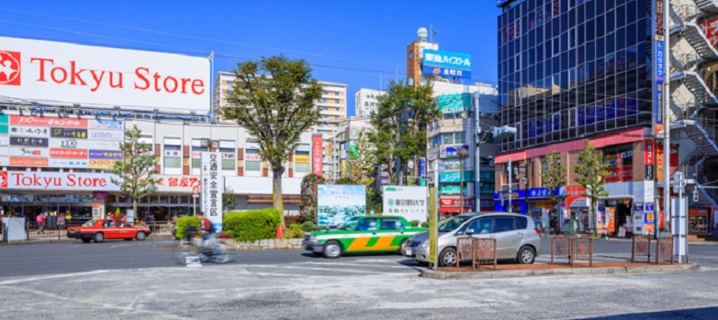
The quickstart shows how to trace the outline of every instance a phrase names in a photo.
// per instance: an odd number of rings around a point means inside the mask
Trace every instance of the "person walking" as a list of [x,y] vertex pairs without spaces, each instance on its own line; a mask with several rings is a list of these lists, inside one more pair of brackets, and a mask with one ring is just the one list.
[[65,221],[65,216],[61,214],[60,213],[57,217],[57,223],[58,229],[63,230],[65,229],[66,219]]
[[42,233],[42,234],[46,233],[44,231],[46,219],[44,213],[40,213],[36,218],[36,220],[38,228],[38,234]]

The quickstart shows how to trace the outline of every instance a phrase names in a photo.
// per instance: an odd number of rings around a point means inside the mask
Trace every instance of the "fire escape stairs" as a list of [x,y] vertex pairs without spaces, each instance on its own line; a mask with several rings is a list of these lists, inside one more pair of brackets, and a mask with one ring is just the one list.
[[707,12],[714,13],[718,13],[718,0],[694,0],[695,3],[702,11]]

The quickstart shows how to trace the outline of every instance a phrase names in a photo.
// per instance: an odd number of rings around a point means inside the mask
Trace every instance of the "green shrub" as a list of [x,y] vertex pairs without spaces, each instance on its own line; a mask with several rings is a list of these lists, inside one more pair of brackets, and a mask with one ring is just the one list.
[[429,228],[429,226],[430,226],[428,221],[425,221],[421,223],[421,227],[425,228]]
[[287,239],[300,239],[304,237],[304,232],[299,225],[293,223],[293,227],[284,229],[284,238]]
[[289,227],[291,229],[300,228],[301,230],[301,225],[300,225],[296,223],[292,223]]
[[311,221],[305,221],[301,226],[301,230],[305,232],[311,232],[316,231],[322,229]]
[[413,220],[409,222],[413,225],[411,226],[418,227],[420,223],[420,221],[419,220]]
[[264,239],[272,239],[276,237],[277,226],[280,222],[280,213],[271,207],[266,209],[237,212],[230,212],[224,215],[223,224],[223,230],[231,231],[236,241],[254,241]]
[[177,225],[175,233],[175,237],[179,239],[185,237],[185,231],[188,225],[195,226],[196,230],[200,230],[201,224],[199,217],[193,216],[182,216],[177,221]]

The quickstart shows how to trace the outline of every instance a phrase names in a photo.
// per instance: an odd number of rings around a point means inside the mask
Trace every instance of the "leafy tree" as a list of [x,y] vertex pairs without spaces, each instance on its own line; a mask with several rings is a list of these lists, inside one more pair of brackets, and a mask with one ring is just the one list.
[[416,87],[411,86],[401,81],[392,81],[387,89],[387,93],[379,98],[377,111],[372,113],[371,120],[374,129],[369,139],[374,145],[374,151],[378,164],[385,165],[389,170],[391,184],[404,185],[403,164],[413,157],[426,155],[426,130],[429,123],[439,117],[439,111],[436,105],[436,101],[432,98],[433,88],[432,83],[426,83]]
[[591,142],[589,142],[579,154],[578,164],[575,167],[575,172],[582,176],[577,179],[578,183],[586,189],[586,197],[591,200],[591,211],[595,225],[598,220],[597,209],[597,202],[600,197],[608,196],[608,192],[605,188],[605,180],[611,173],[607,170],[608,164],[603,162],[603,154],[601,150],[596,150]]
[[347,177],[345,177],[338,179],[335,183],[335,184],[340,185],[357,185],[357,183],[356,181],[352,179]]
[[545,156],[542,165],[542,171],[541,178],[542,186],[548,190],[549,194],[549,198],[552,202],[555,208],[566,196],[556,190],[566,185],[566,167],[561,164],[560,154],[553,150]]
[[[318,82],[312,78],[310,65],[302,59],[291,60],[281,55],[270,57],[264,57],[259,61],[250,61],[243,63],[238,63],[235,72],[236,80],[228,96],[229,106],[222,110],[225,119],[234,120],[258,140],[260,148],[259,155],[270,164],[273,175],[273,206],[280,212],[284,213],[281,184],[281,177],[285,170],[284,163],[288,158],[290,152],[294,150],[299,142],[301,134],[315,125],[320,116],[319,110],[313,103],[321,97],[322,89]],[[284,215],[280,214],[281,223],[284,224]]]
[[348,178],[356,182],[355,184],[360,184],[366,186],[367,193],[366,195],[368,211],[381,212],[382,200],[382,195],[374,188],[375,176],[377,161],[376,153],[370,140],[371,132],[367,130],[363,130],[358,133],[355,145],[348,151],[348,162],[347,164]]
[[302,179],[301,188],[300,216],[302,221],[306,222],[308,221],[312,222],[316,221],[317,205],[317,185],[324,183],[324,179],[322,176],[314,174],[308,174]]
[[236,203],[236,199],[231,188],[227,188],[225,185],[224,191],[222,195],[222,201],[224,212],[227,212],[235,209]]
[[134,214],[138,216],[137,205],[137,200],[152,194],[159,179],[154,177],[156,162],[155,156],[152,152],[152,144],[140,143],[142,131],[135,125],[132,129],[125,131],[125,142],[120,144],[120,149],[124,155],[123,160],[116,161],[111,170],[118,179],[111,177],[112,183],[119,185],[121,190],[129,195],[132,200]]

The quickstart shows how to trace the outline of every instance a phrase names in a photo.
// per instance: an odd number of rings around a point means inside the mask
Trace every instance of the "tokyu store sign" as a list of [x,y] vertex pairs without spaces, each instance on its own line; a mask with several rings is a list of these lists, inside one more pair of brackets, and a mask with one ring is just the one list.
[[216,232],[221,232],[222,228],[222,219],[223,215],[222,200],[222,195],[224,191],[224,181],[221,168],[221,156],[219,152],[202,152],[201,157],[201,202],[203,215],[210,220],[214,227]]
[[163,53],[82,45],[58,42],[4,37],[0,38],[0,96],[11,101],[29,100],[54,104],[102,106],[110,107],[119,106],[124,109],[150,111],[157,109],[171,113],[190,113],[207,114],[210,104],[210,60],[206,58]]
[[422,222],[427,220],[428,207],[427,188],[423,187],[391,186],[383,186],[383,213],[385,214],[402,216],[409,221],[416,220]]
[[87,192],[98,191],[120,191],[120,187],[112,183],[111,178],[116,176],[110,174],[100,173],[90,173],[44,172],[20,171],[0,171],[0,194],[5,193],[4,190],[60,191],[83,191]]

